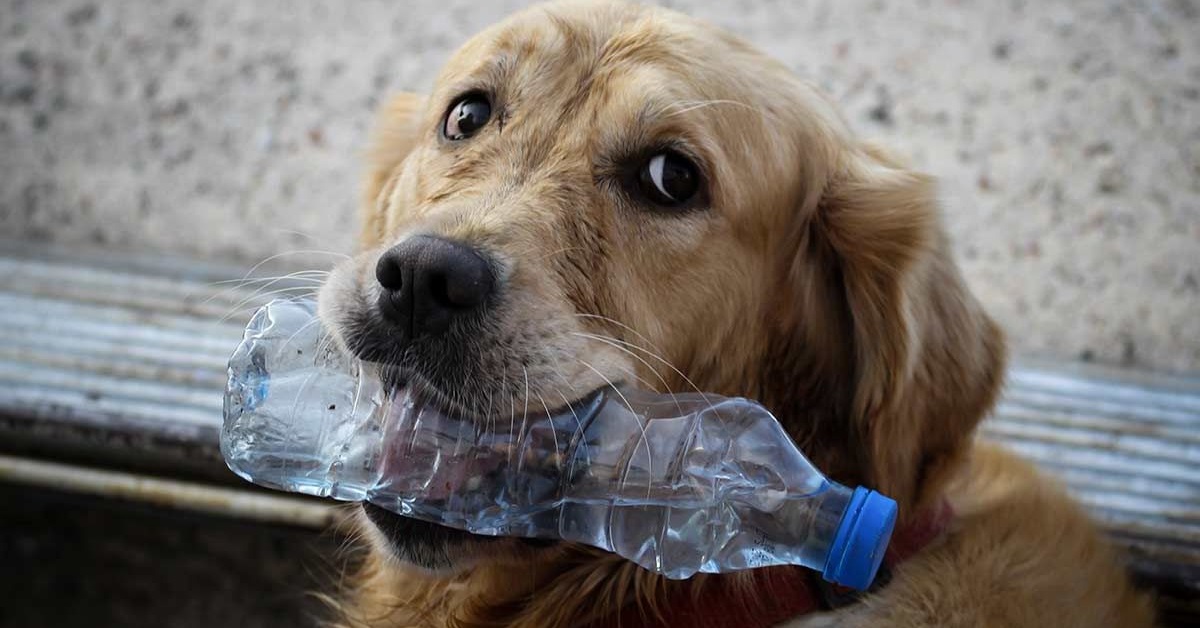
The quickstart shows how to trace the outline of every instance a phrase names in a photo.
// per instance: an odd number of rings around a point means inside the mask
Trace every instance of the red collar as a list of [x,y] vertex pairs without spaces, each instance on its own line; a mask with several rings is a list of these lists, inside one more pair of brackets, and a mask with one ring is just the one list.
[[[805,614],[839,608],[857,601],[864,594],[825,582],[817,572],[801,567],[783,566],[751,570],[738,579],[714,577],[704,584],[697,596],[688,591],[670,596],[660,618],[645,614],[636,607],[628,608],[606,625],[611,628],[685,627],[690,628],[768,628]],[[899,564],[920,552],[944,532],[953,518],[953,509],[943,500],[925,515],[897,530],[893,536],[878,575],[871,590],[875,590],[887,584],[892,572]]]

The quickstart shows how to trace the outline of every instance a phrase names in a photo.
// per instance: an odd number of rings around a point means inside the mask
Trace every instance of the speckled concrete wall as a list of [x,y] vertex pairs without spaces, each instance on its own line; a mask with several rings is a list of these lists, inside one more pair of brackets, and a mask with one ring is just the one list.
[[[738,32],[832,92],[862,134],[882,138],[908,153],[918,166],[943,178],[947,222],[970,283],[1008,330],[1019,352],[1170,369],[1200,370],[1200,6],[1192,1],[905,2],[814,0],[798,2],[671,2]],[[478,29],[516,8],[518,2],[402,2],[190,1],[0,0],[0,229],[5,235],[248,261],[288,249],[347,249],[356,188],[356,160],[374,107],[390,89],[423,89],[449,51]]]

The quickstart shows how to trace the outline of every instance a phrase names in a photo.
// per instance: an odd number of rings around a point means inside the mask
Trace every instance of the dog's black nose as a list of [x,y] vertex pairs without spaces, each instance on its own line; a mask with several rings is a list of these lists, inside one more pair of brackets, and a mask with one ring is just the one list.
[[382,289],[379,306],[384,317],[407,333],[410,339],[444,333],[453,319],[477,311],[493,291],[495,281],[490,265],[479,252],[463,244],[432,236],[414,236],[385,252],[377,262],[376,277]]

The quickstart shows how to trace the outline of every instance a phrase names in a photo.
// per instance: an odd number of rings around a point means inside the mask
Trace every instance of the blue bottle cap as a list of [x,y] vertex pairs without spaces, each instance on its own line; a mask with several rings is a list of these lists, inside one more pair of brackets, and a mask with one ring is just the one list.
[[895,525],[898,507],[895,501],[875,491],[859,487],[853,492],[829,551],[822,575],[827,581],[861,590],[869,589],[881,564]]

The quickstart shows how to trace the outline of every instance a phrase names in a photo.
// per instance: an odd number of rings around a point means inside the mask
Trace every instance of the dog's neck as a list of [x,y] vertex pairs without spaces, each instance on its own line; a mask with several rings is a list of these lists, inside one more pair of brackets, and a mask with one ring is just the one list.
[[[558,547],[532,563],[484,565],[452,579],[415,578],[384,564],[368,570],[368,582],[357,589],[368,595],[386,595],[387,599],[356,600],[357,610],[383,620],[370,625],[403,626],[424,622],[433,626],[535,628],[550,626],[602,626],[633,607],[638,615],[652,618],[694,606],[693,599],[711,599],[733,604],[733,598],[706,594],[705,583],[731,595],[742,595],[740,604],[766,605],[782,585],[794,599],[815,599],[798,592],[797,581],[811,582],[811,573],[798,567],[762,573],[780,581],[764,589],[747,573],[700,577],[685,581],[670,581],[611,554],[585,547]],[[854,440],[860,436],[847,426],[851,410],[854,372],[845,357],[853,348],[814,347],[812,342],[839,343],[845,338],[832,334],[823,340],[766,337],[765,345],[748,348],[761,357],[754,369],[729,368],[728,361],[710,367],[695,363],[686,369],[698,385],[712,391],[756,398],[773,411],[811,461],[832,478],[847,485],[862,484],[865,466]],[[955,456],[949,456],[944,468],[924,477],[925,503],[937,504],[943,487],[953,469]],[[911,536],[905,529],[921,529],[924,512],[908,503],[897,540]],[[673,625],[696,626],[684,620]],[[627,623],[621,626],[662,625]]]
[[691,586],[679,586],[665,604],[649,613],[643,608],[632,607],[598,624],[605,628],[768,628],[804,615],[841,609],[855,604],[889,583],[895,568],[941,538],[954,517],[948,501],[940,500],[895,532],[873,586],[864,593],[827,583],[816,571],[791,566],[764,568],[736,574],[710,577]]
[[[355,620],[373,626],[427,625],[438,628],[537,628],[579,626],[634,628],[666,627],[695,628],[765,628],[805,614],[836,609],[859,601],[862,595],[824,583],[818,573],[801,567],[776,567],[717,575],[703,574],[688,580],[669,580],[614,555],[587,547],[567,546],[556,549],[546,560],[527,564],[487,564],[451,579],[418,578],[375,562],[366,569],[367,584],[359,590],[371,594],[388,593],[387,597],[354,600]],[[918,553],[941,536],[953,515],[943,500],[895,532],[875,588],[886,585],[890,569]]]
[[697,365],[697,380],[703,388],[734,396],[744,396],[758,401],[776,417],[804,454],[824,473],[838,482],[852,486],[860,484],[865,480],[859,446],[852,440],[858,436],[850,429],[853,398],[853,368],[847,352],[850,348],[849,334],[832,324],[821,338],[801,338],[782,330],[764,330],[750,366],[741,368]]

